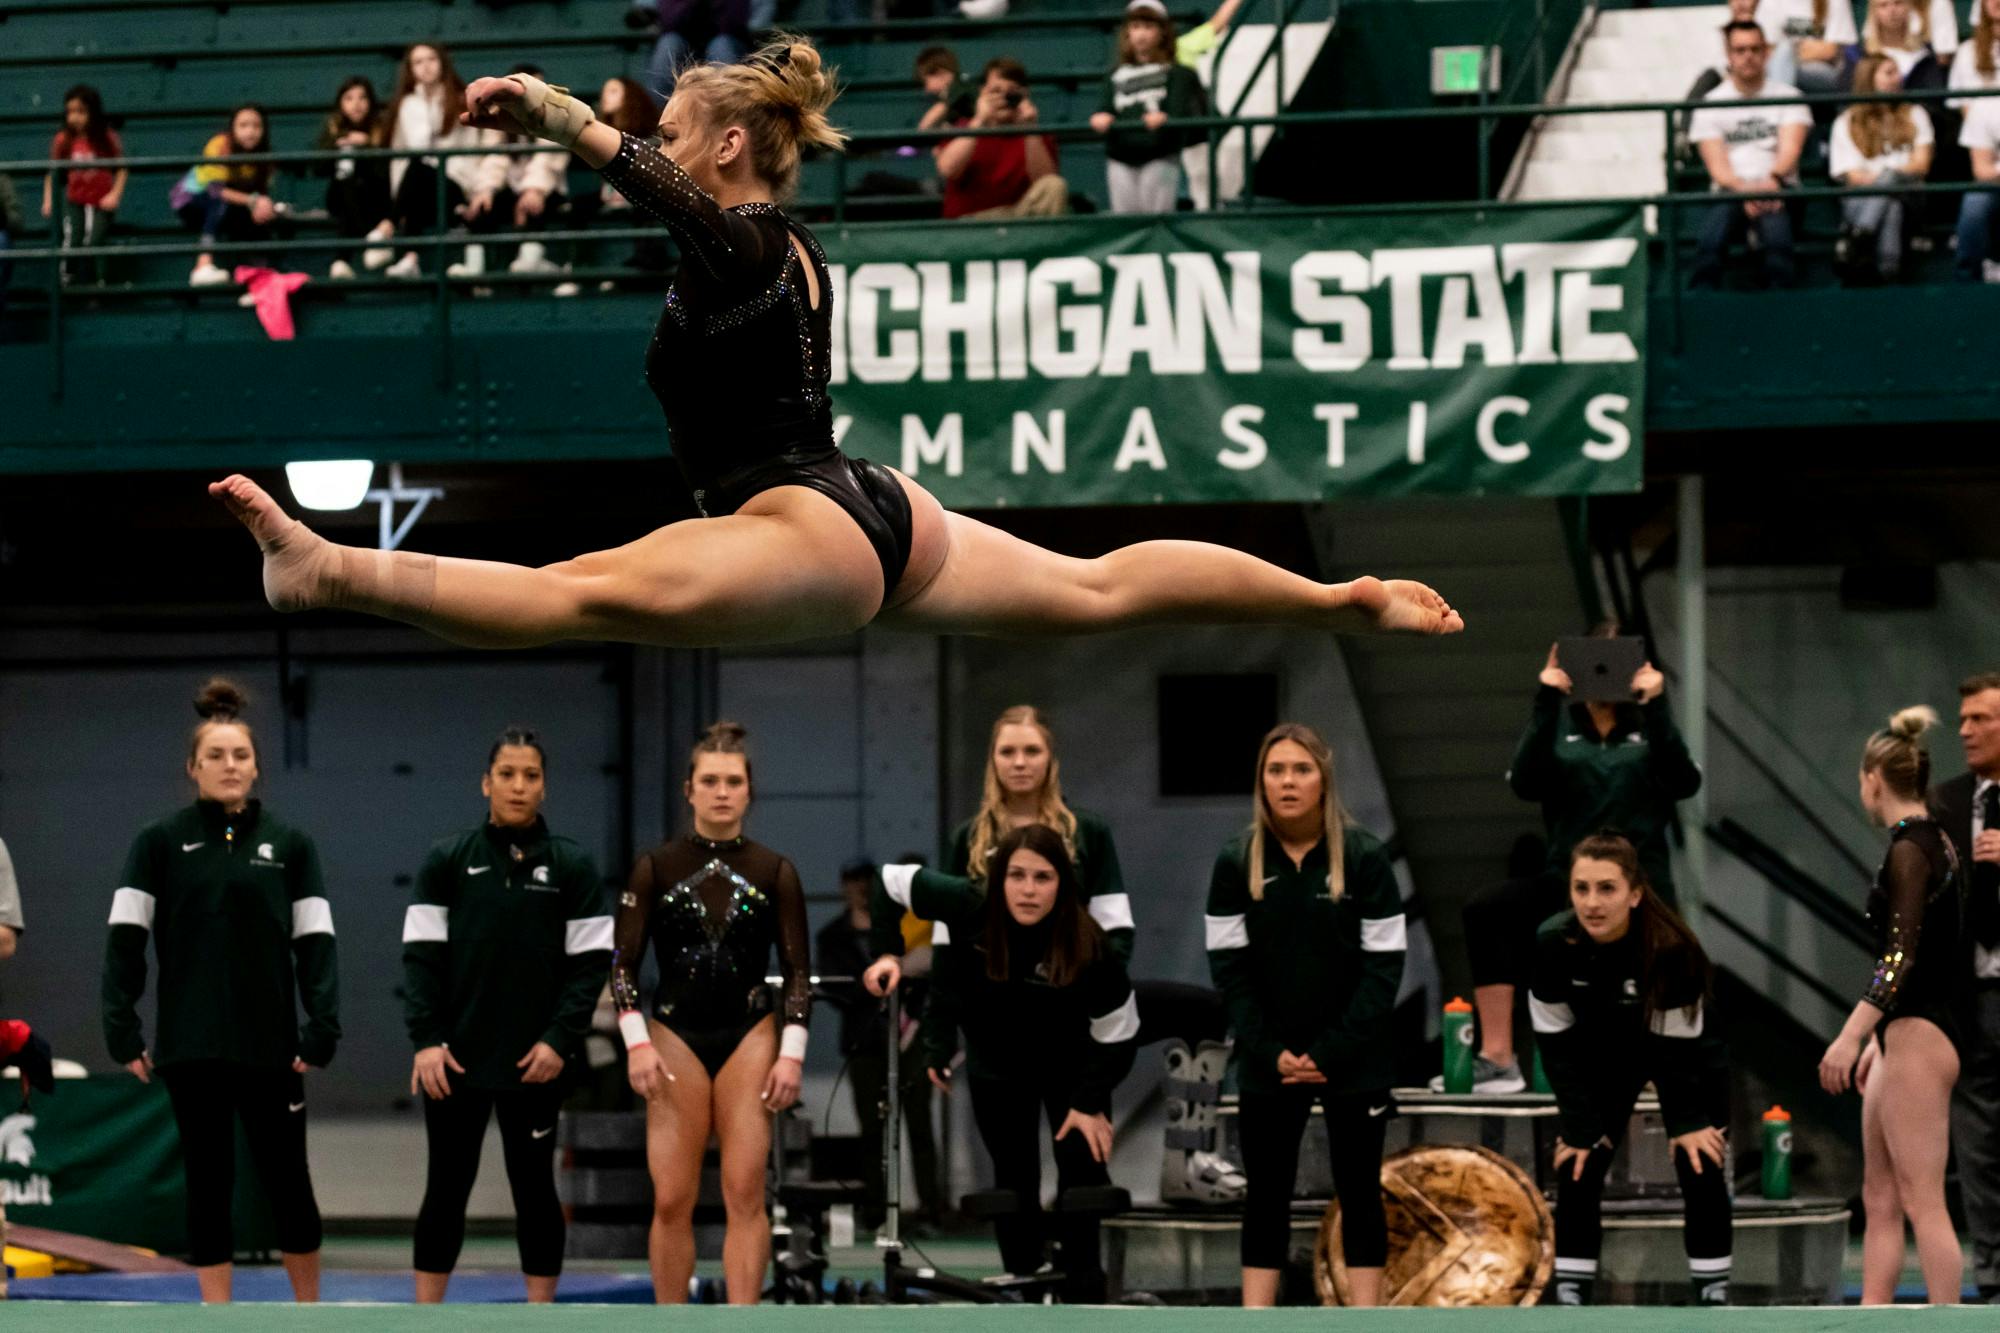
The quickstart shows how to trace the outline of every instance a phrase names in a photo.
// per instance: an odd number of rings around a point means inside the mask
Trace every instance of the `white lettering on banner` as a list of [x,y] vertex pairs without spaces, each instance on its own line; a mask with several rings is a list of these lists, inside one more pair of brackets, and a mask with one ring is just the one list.
[[1481,451],[1496,463],[1511,464],[1526,460],[1531,452],[1527,442],[1504,443],[1498,440],[1495,429],[1500,415],[1526,416],[1531,406],[1527,400],[1513,395],[1503,395],[1490,400],[1482,406],[1475,423],[1476,440]]
[[1420,401],[1410,403],[1407,438],[1407,459],[1412,466],[1421,465],[1425,462],[1427,427],[1427,404]]
[[946,477],[957,477],[963,474],[963,419],[961,414],[954,412],[945,415],[935,435],[927,433],[922,418],[914,414],[905,414],[902,418],[901,470],[912,477],[917,476],[924,464],[943,464]]
[[1212,254],[1174,252],[1167,257],[1174,270],[1176,332],[1180,358],[1192,360],[1196,372],[1205,370],[1207,341],[1212,331],[1223,370],[1232,373],[1255,373],[1261,369],[1262,299],[1260,254],[1253,251],[1233,251],[1223,255],[1231,271],[1227,294]]
[[853,416],[849,414],[843,414],[835,417],[833,424],[833,442],[836,448],[840,448],[853,422]]
[[1143,463],[1155,470],[1164,471],[1168,466],[1150,408],[1141,406],[1133,410],[1113,465],[1113,471],[1120,473],[1128,472],[1137,463]]
[[1368,363],[1373,353],[1372,313],[1362,295],[1327,295],[1320,284],[1331,279],[1344,294],[1366,291],[1370,284],[1368,261],[1351,251],[1319,251],[1307,253],[1294,263],[1291,272],[1293,314],[1312,325],[1337,325],[1342,333],[1333,341],[1318,327],[1297,328],[1292,335],[1293,357],[1306,369],[1318,371],[1352,371]]
[[1003,380],[1020,380],[1026,378],[1028,366],[1027,343],[1027,264],[1022,259],[1001,260],[997,268],[995,302],[998,328],[996,353],[998,377]]
[[1013,441],[1011,469],[1014,475],[1025,475],[1028,470],[1028,457],[1032,453],[1049,473],[1060,474],[1066,470],[1066,413],[1060,409],[1049,412],[1048,432],[1044,433],[1031,412],[1019,411],[1013,412]]
[[1164,259],[1158,252],[1108,256],[1115,278],[1105,322],[1104,346],[1099,373],[1122,376],[1130,372],[1134,356],[1143,352],[1147,357],[1153,374],[1190,374],[1199,372],[1200,364],[1186,354],[1176,335],[1174,307],[1168,290]]
[[888,353],[882,353],[878,331],[879,295],[887,294],[892,311],[917,311],[921,301],[921,285],[915,272],[906,265],[890,263],[867,263],[854,270],[848,281],[848,317],[850,324],[848,355],[855,377],[863,383],[895,383],[907,381],[917,373],[920,357],[920,339],[916,330],[898,329],[888,334]]
[[[1467,346],[1478,345],[1484,362],[1490,366],[1513,366],[1515,359],[1512,330],[1504,291],[1495,265],[1477,271],[1470,282],[1463,276],[1448,277],[1443,285],[1431,362],[1433,369],[1459,369],[1464,365]],[[1477,310],[1468,309],[1468,294]]]
[[1622,458],[1629,449],[1632,437],[1630,426],[1613,414],[1628,411],[1631,405],[1629,398],[1623,394],[1607,393],[1594,396],[1586,403],[1584,411],[1586,423],[1605,438],[1587,440],[1580,448],[1585,457],[1597,462],[1611,462]]
[[1322,403],[1314,405],[1313,414],[1315,418],[1327,423],[1327,466],[1332,469],[1345,467],[1345,423],[1359,417],[1359,405],[1351,403]]
[[846,384],[848,379],[847,362],[847,320],[850,316],[849,311],[846,265],[830,262],[828,269],[833,316],[830,322],[829,368],[831,384]]
[[[1631,262],[1639,244],[1633,237],[1577,242],[1512,242],[1501,247],[1503,276],[1509,281],[1524,278],[1520,365],[1557,363],[1554,341],[1557,271],[1566,269],[1564,293],[1563,361],[1573,363],[1589,361],[1636,362],[1637,350],[1628,335],[1599,335],[1589,329],[1589,310],[1623,309],[1623,290],[1615,287],[1598,288],[1589,282],[1587,270],[1621,269]],[[1583,312],[1581,325],[1572,322],[1569,305],[1574,300]],[[1570,278],[1581,280],[1573,293],[1566,281]]]
[[[916,266],[922,281],[921,321],[922,335],[922,377],[928,381],[952,380],[956,364],[960,376],[969,381],[991,380],[995,377],[994,328],[994,264],[989,261],[973,261],[962,265],[964,296],[954,300],[954,264],[932,260]],[[964,337],[964,358],[954,362],[953,335]]]
[[[1440,348],[1440,356],[1455,356],[1456,360],[1440,360],[1440,366],[1461,367],[1465,342],[1491,339],[1496,332],[1485,312],[1496,306],[1505,312],[1504,291],[1500,283],[1497,259],[1490,245],[1374,251],[1371,257],[1371,276],[1375,286],[1388,282],[1391,314],[1391,358],[1387,364],[1390,369],[1425,369],[1433,365],[1423,348],[1422,279],[1427,276],[1468,275],[1473,279],[1469,289],[1461,280],[1452,329],[1455,342]],[[1512,365],[1514,358],[1511,329],[1505,329],[1498,348],[1487,342],[1482,349],[1488,365]],[[1476,321],[1464,311],[1467,290],[1473,291],[1482,310]],[[1445,283],[1448,309],[1452,283]]]
[[1234,448],[1226,448],[1217,455],[1217,462],[1230,470],[1245,471],[1261,467],[1268,455],[1268,447],[1264,438],[1250,427],[1262,422],[1266,411],[1257,405],[1239,405],[1226,410],[1221,421],[1222,433]]
[[[1103,339],[1103,309],[1095,302],[1059,306],[1057,288],[1069,285],[1079,297],[1096,297],[1102,292],[1102,273],[1097,263],[1083,257],[1062,257],[1040,261],[1027,275],[1029,361],[1037,373],[1051,379],[1080,378],[1096,373]],[[1062,343],[1066,336],[1070,344],[1066,350]]]

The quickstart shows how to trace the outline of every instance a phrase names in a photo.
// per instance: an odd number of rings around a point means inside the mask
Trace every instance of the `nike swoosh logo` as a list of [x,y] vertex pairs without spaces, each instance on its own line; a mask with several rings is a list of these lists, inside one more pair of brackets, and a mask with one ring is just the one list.
[[204,840],[191,843],[183,843],[180,849],[185,853],[198,849],[206,845]]
[[289,1109],[292,1113],[296,1113],[305,1109],[306,1103],[302,1101],[289,1104]]
[[537,1140],[544,1138],[553,1133],[555,1127],[552,1126],[546,1129],[535,1131],[531,1131],[531,1138]]
[[488,865],[474,868],[468,868],[466,872],[468,876],[480,875],[486,873],[492,869],[492,866]]
[[1274,875],[1267,876],[1261,881],[1264,886],[1276,881],[1275,880],[1280,876]]
[[1372,1118],[1378,1118],[1384,1115],[1391,1108],[1387,1105],[1369,1108],[1367,1112],[1368,1116]]

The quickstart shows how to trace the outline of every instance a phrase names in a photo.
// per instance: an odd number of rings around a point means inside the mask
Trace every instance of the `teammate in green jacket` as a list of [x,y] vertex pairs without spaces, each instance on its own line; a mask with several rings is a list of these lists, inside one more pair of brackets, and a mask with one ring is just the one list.
[[555,1132],[566,1072],[576,1065],[598,995],[609,973],[613,928],[601,877],[588,856],[571,840],[550,833],[541,813],[547,795],[545,750],[536,732],[514,726],[494,741],[480,787],[490,806],[485,823],[434,844],[420,873],[404,927],[405,1014],[415,1053],[411,1092],[422,1095],[429,1151],[428,1178],[413,1242],[417,1302],[442,1302],[464,1238],[465,1214],[489,1118],[496,1115],[516,1213],[517,1241],[529,1302],[554,1301],[566,1230],[553,1179]]
[[1258,758],[1254,825],[1218,855],[1208,895],[1205,926],[1211,971],[1230,1012],[1241,1082],[1240,1117],[1248,1191],[1242,1234],[1243,1302],[1246,1307],[1273,1306],[1289,1244],[1290,1207],[1300,1144],[1315,1098],[1323,1106],[1335,1187],[1341,1206],[1344,1250],[1355,1305],[1376,1305],[1388,1243],[1379,1179],[1393,1068],[1389,1026],[1407,947],[1400,889],[1379,840],[1344,821],[1335,786],[1331,749],[1303,724],[1283,723],[1265,736]]
[[[250,795],[259,775],[255,739],[241,717],[248,701],[238,685],[216,678],[195,697],[201,721],[193,733],[186,768],[198,791],[195,804],[144,827],[133,843],[112,905],[102,984],[103,1023],[110,1055],[145,1083],[157,1069],[169,1092],[184,1152],[190,1255],[205,1303],[230,1300],[235,1247],[231,1218],[237,1117],[275,1217],[279,1247],[297,1301],[318,1300],[322,1229],[306,1159],[305,1072],[329,1064],[339,1037],[336,954],[331,914],[313,841],[266,812]],[[149,1049],[136,1008],[145,990],[149,939],[159,964],[157,1036]]]

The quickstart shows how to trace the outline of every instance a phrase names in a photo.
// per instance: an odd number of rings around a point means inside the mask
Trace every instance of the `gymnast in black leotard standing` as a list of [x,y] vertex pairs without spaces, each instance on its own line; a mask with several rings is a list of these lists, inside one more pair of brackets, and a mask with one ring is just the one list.
[[[770,1116],[797,1101],[810,1005],[810,967],[803,893],[792,862],[742,835],[752,788],[742,726],[720,721],[697,743],[691,756],[685,793],[694,812],[694,830],[641,856],[618,906],[611,983],[633,1088],[646,1100],[649,1163],[655,1198],[648,1253],[658,1302],[684,1302],[696,1259],[692,1220],[710,1130],[718,1139],[727,1223],[723,1263],[730,1304],[756,1304],[769,1258],[770,1232],[765,1210],[765,1165],[770,1151]],[[649,1016],[640,1010],[639,976],[649,943],[660,976]],[[775,946],[783,982],[775,998],[764,981]]]
[[[911,477],[843,456],[835,442],[829,393],[835,291],[819,244],[779,207],[796,183],[802,150],[837,148],[843,138],[828,120],[836,85],[810,41],[782,36],[737,65],[697,65],[683,72],[660,121],[658,143],[611,130],[581,102],[527,74],[476,80],[466,91],[465,123],[529,134],[567,147],[673,235],[682,260],[645,364],[648,379],[667,411],[672,447],[702,518],[670,523],[634,543],[540,568],[334,545],[290,518],[254,481],[234,475],[209,488],[250,530],[263,550],[265,596],[279,611],[333,606],[389,617],[472,647],[520,647],[576,638],[710,648],[848,634],[872,622],[939,633],[1072,634],[1159,623],[1271,623],[1356,632],[1456,633],[1463,623],[1438,594],[1418,583],[1367,578],[1327,585],[1235,550],[1193,541],[1148,541],[1087,560],[1056,554],[942,506]],[[554,332],[533,334],[536,353],[571,375],[574,354]]]

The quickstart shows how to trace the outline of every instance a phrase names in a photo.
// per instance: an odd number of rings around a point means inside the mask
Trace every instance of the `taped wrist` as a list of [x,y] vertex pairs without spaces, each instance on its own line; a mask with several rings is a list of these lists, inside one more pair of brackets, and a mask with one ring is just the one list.
[[532,75],[516,74],[511,76],[525,88],[525,96],[518,101],[503,104],[505,110],[528,134],[560,145],[571,149],[584,129],[596,119],[589,105],[574,97],[563,87],[550,85]]
[[618,1017],[618,1027],[627,1050],[651,1044],[651,1039],[644,1017],[637,1011],[628,1010],[620,1013]]

